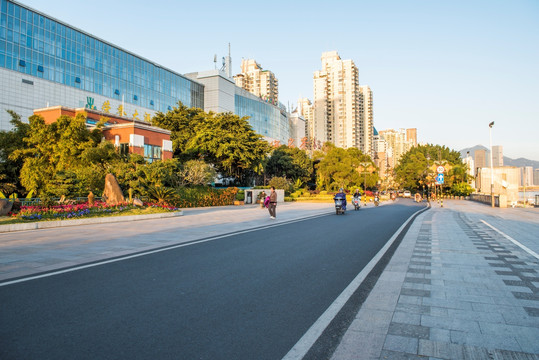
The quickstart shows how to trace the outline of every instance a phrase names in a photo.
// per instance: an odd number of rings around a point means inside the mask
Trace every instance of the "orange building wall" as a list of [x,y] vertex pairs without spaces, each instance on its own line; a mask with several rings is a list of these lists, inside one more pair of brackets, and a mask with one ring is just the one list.
[[[119,143],[129,143],[130,138],[130,134],[134,134],[144,136],[144,144],[162,147],[164,140],[170,140],[170,135],[168,134],[135,127],[135,123],[128,119],[117,117],[112,114],[101,114],[92,112],[88,112],[83,109],[72,109],[57,106],[52,108],[34,110],[34,114],[42,116],[46,124],[50,124],[56,121],[60,116],[65,115],[73,117],[80,113],[86,113],[86,117],[90,119],[99,121],[103,117],[109,118],[109,123],[116,124],[123,124],[128,123],[133,125],[131,126],[118,128],[113,126],[103,130],[103,135],[107,141],[115,143],[115,136],[120,135]],[[129,147],[129,152],[144,156],[144,148],[140,147]],[[173,152],[162,150],[162,160],[172,159]]]

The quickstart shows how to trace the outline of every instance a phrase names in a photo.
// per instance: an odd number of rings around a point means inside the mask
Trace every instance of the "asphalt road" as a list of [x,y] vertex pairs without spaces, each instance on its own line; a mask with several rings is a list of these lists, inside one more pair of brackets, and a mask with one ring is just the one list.
[[0,287],[0,359],[281,359],[294,345],[405,221],[421,206],[407,201],[401,201],[395,204],[357,211],[349,211],[344,216],[330,215],[241,234],[122,261]]

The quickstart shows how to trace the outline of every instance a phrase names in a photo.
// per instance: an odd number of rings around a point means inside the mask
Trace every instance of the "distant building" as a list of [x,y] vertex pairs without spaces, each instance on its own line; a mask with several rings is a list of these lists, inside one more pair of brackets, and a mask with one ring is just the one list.
[[301,148],[302,146],[302,141],[305,137],[305,127],[306,129],[305,120],[300,113],[298,109],[297,109],[291,113],[289,119],[290,129],[289,131],[290,135],[288,146],[291,146]]
[[314,137],[314,132],[313,109],[313,105],[308,98],[302,98],[298,100],[298,109],[299,115],[305,119],[305,127],[306,147],[309,150],[313,148]]
[[242,59],[241,66],[241,73],[234,76],[234,79],[237,86],[242,88],[253,94],[274,105],[278,105],[278,80],[274,73],[268,70],[264,70],[254,59]]
[[[520,169],[516,167],[505,166],[501,167],[493,167],[493,172],[494,176],[492,180],[494,187],[493,192],[495,196],[500,195],[504,196],[508,204],[510,204],[518,201],[519,196],[518,191],[520,175]],[[476,184],[479,193],[487,194],[491,193],[491,167],[484,167],[479,169],[476,180]],[[501,207],[506,207],[504,203]]]
[[533,167],[529,166],[525,166],[527,167],[521,167],[520,170],[520,186],[533,186],[534,184],[534,171]]
[[407,140],[407,131],[404,129],[394,130],[396,129],[388,129],[379,131],[380,136],[386,141],[388,147],[391,151],[392,156],[389,160],[389,167],[394,168],[398,163],[401,157],[413,147],[416,146],[417,142]]
[[373,160],[375,161],[375,165],[379,168],[379,175],[381,178],[385,178],[389,170],[388,147],[387,143],[384,138],[380,136],[377,130],[373,126],[373,149],[374,155]]
[[474,173],[476,174],[478,173],[477,169],[479,168],[483,168],[487,166],[487,160],[486,154],[487,156],[486,150],[482,149],[480,150],[475,150],[474,157],[474,167],[475,165]]
[[539,186],[539,169],[535,169],[534,172],[533,178],[533,182],[535,186]]
[[359,149],[364,153],[374,158],[373,131],[374,124],[373,115],[373,93],[369,86],[365,85],[359,87],[360,93],[361,114],[359,125]]
[[413,148],[413,146],[417,146],[417,128],[408,128],[410,129],[406,129],[406,140]]
[[287,145],[290,138],[290,132],[289,115],[284,105],[279,103],[275,105],[244,89],[239,87],[229,78],[225,72],[218,70],[207,71],[185,74],[185,76],[198,82],[204,85],[204,110],[218,112],[231,112],[241,117],[246,116],[254,131],[261,135],[269,142],[274,145]]
[[503,146],[499,145],[495,146],[492,146],[492,158],[493,164],[491,165],[495,167],[500,166],[504,166],[503,163]]
[[[358,69],[352,60],[342,60],[336,51],[323,52],[321,59],[322,63],[322,69],[314,73],[314,107],[315,135],[319,140],[328,141],[341,148],[360,147],[361,100],[358,76]],[[325,129],[326,135],[319,134]]]
[[106,140],[112,142],[118,148],[118,152],[125,155],[132,153],[141,155],[149,162],[171,159],[173,155],[172,141],[170,141],[170,131],[157,127],[153,126],[147,122],[91,109],[83,108],[74,109],[60,106],[52,107],[34,110],[34,114],[42,116],[47,124],[54,123],[60,116],[65,115],[72,117],[82,114],[85,116],[87,127],[92,128],[99,121],[103,118],[108,119],[103,130],[103,135]]

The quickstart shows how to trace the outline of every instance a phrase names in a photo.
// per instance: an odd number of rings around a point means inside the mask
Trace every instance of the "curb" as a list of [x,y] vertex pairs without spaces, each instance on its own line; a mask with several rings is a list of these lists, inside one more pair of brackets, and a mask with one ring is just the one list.
[[183,211],[181,210],[170,213],[160,213],[144,215],[115,216],[107,217],[90,218],[86,219],[66,220],[46,221],[40,222],[0,225],[0,233],[31,230],[43,229],[60,227],[73,226],[92,224],[100,224],[121,222],[166,218],[181,216],[183,216]]

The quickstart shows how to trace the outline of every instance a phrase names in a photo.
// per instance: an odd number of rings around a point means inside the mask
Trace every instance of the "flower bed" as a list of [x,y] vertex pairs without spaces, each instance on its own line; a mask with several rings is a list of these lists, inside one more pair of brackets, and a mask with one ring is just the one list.
[[[42,206],[23,206],[18,214],[12,214],[12,218],[25,221],[60,220],[105,216],[124,214],[142,208],[127,203],[116,205],[110,205],[99,201],[90,206],[88,203],[68,205],[55,205],[46,207]],[[171,206],[161,205],[154,203],[144,203],[143,208],[159,210],[158,212],[178,211],[178,208]]]

